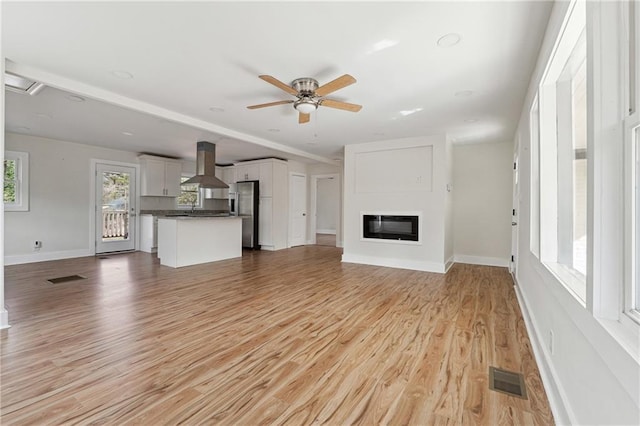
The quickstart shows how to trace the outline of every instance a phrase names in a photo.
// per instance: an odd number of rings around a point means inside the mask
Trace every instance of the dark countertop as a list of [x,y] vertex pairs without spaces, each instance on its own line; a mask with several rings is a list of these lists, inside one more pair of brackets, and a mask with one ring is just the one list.
[[175,210],[140,210],[140,214],[150,214],[156,216],[166,216],[170,217],[183,216],[195,217],[200,216],[205,216],[210,217],[214,215],[221,215],[230,213],[228,210],[203,210],[199,209],[192,211],[189,209],[177,209]]

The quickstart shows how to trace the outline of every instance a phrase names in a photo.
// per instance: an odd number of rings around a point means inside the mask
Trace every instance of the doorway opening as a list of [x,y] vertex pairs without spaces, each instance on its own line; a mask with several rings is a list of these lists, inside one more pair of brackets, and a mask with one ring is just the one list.
[[340,221],[341,199],[341,191],[339,174],[329,174],[325,175],[318,175],[312,176],[311,185],[312,194],[311,203],[311,244],[336,247],[340,245],[341,231]]

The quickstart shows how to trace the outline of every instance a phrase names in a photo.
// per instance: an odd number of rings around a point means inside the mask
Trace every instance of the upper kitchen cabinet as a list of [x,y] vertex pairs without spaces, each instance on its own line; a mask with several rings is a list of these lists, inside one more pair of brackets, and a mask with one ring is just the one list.
[[259,185],[260,197],[272,197],[274,194],[274,186],[282,184],[282,179],[286,183],[288,167],[286,161],[275,159],[264,159],[244,162],[235,164],[236,178],[237,181],[252,180],[259,180]]
[[177,160],[168,159],[146,155],[138,156],[141,167],[141,196],[156,196],[177,197],[180,193],[180,184],[182,169],[182,163]]
[[236,172],[236,181],[238,182],[243,181],[260,180],[260,167],[258,163],[252,161],[244,163],[236,164],[235,168]]

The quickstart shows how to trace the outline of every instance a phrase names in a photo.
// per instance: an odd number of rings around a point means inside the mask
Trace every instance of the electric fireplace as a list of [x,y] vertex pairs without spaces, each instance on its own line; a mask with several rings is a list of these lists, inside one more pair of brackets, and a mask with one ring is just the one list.
[[415,215],[393,215],[371,214],[362,214],[362,221],[363,233],[362,235],[364,239],[375,239],[403,241],[419,241],[419,216]]

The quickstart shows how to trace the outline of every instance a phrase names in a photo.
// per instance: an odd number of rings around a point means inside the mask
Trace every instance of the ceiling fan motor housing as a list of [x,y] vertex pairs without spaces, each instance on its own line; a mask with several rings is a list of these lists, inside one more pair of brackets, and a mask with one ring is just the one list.
[[316,90],[319,86],[317,80],[310,78],[300,78],[292,81],[292,86],[300,95],[305,96],[313,96]]

